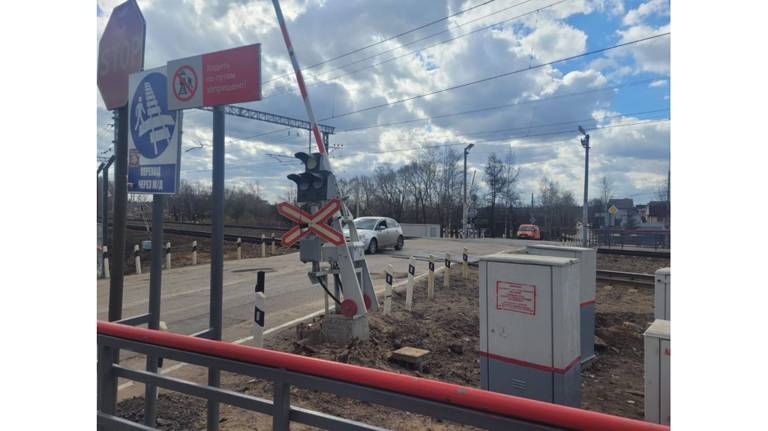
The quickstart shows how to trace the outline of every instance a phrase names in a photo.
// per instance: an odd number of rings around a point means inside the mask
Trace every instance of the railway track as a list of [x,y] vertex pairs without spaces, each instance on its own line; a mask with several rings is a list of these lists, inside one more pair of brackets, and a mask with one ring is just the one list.
[[609,281],[651,287],[655,286],[655,278],[654,274],[639,273],[605,270],[598,269],[596,272],[596,277],[598,280]]
[[[264,240],[268,244],[272,243],[271,233],[275,234],[274,241],[280,245],[280,237],[286,229],[278,227],[264,227],[233,225],[225,225],[224,241],[235,241],[239,238],[245,243],[261,244],[261,238],[262,232],[265,236]],[[203,238],[211,238],[211,231],[207,230],[205,225],[191,224],[184,224],[177,228],[178,223],[164,223],[163,233],[172,234]],[[142,231],[146,231],[147,227],[142,221],[129,221],[126,225],[127,230]],[[253,230],[257,232],[251,234],[245,233],[233,233],[232,229],[245,230]],[[231,232],[225,232],[228,228]],[[210,224],[206,225],[210,229]]]
[[641,257],[669,258],[670,258],[670,251],[652,250],[630,249],[622,249],[602,247],[597,247],[597,253]]

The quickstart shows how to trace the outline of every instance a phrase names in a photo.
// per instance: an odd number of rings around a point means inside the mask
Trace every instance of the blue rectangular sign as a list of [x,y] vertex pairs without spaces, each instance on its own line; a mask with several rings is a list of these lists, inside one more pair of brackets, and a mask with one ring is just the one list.
[[128,167],[128,192],[135,193],[164,194],[175,194],[178,188],[180,172],[180,159],[181,111],[168,110],[167,101],[167,78],[165,66],[132,74],[129,76]]

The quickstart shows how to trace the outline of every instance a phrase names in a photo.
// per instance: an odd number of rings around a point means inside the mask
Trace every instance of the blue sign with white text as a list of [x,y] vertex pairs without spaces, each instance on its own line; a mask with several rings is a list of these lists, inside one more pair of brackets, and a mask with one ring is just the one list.
[[176,192],[179,179],[180,143],[179,144],[181,111],[172,111],[167,108],[167,78],[164,67],[133,74],[129,76],[129,130],[128,191],[133,193],[172,194]]

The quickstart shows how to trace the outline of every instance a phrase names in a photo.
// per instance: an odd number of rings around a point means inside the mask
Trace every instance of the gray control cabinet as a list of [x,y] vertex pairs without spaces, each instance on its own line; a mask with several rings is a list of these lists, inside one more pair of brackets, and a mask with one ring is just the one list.
[[571,406],[580,406],[580,363],[579,298],[577,286],[579,276],[576,259],[524,254],[498,254],[480,257],[480,343],[481,387],[491,391]]

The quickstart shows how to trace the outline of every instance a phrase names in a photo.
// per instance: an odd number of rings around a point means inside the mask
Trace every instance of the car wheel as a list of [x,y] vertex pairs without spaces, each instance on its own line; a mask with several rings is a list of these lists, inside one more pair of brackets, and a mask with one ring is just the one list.
[[397,240],[397,242],[395,246],[395,250],[402,250],[404,245],[404,240],[403,236],[399,236]]
[[376,254],[377,250],[377,241],[374,237],[370,242],[367,250],[369,254]]

